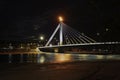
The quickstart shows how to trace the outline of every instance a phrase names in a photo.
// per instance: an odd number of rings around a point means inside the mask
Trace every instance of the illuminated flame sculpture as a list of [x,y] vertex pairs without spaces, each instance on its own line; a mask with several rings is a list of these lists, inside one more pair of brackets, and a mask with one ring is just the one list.
[[59,17],[59,21],[62,22],[63,22],[63,18],[60,16]]

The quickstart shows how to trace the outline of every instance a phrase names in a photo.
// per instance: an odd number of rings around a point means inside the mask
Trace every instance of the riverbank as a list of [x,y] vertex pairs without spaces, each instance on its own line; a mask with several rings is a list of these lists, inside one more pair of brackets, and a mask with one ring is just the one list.
[[38,54],[39,52],[39,50],[35,49],[25,50],[27,49],[19,49],[15,50],[4,50],[0,51],[0,54]]
[[120,61],[112,60],[113,61],[108,60],[110,61],[84,61],[76,62],[60,63],[53,63],[37,64],[23,64],[25,63],[19,64],[0,64],[0,80],[120,80]]

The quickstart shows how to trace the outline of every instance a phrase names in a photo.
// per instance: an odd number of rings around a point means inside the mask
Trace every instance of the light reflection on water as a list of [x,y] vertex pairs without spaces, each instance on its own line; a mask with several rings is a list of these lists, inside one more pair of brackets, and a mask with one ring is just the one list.
[[98,55],[84,54],[69,54],[55,53],[41,53],[37,54],[14,54],[4,55],[0,55],[0,64],[1,62],[14,63],[57,63],[66,62],[81,61],[88,61],[103,60],[120,60],[120,55]]
[[55,56],[55,60],[54,58],[55,62],[64,62],[71,61],[72,60],[72,56],[69,54],[56,54]]

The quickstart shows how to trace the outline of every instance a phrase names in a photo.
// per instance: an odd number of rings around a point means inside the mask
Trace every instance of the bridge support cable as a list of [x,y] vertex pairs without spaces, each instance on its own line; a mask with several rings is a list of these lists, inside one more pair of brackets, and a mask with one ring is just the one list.
[[67,34],[66,35],[66,30],[64,26],[63,29],[64,41],[67,42],[63,44],[71,44],[71,42]]
[[87,39],[83,37],[85,36],[83,36],[79,33],[76,32],[75,34],[78,34],[80,40],[81,40],[85,43],[90,43],[92,42]]
[[75,35],[71,34],[73,33],[67,29],[66,30],[66,25],[63,32],[65,32],[63,33],[69,36],[71,41],[74,42],[71,44],[79,44],[80,43],[78,39],[77,41],[77,37],[76,39]]
[[65,29],[63,27],[63,33],[64,39],[66,43],[66,44],[70,44],[70,39],[69,41],[68,37],[65,32]]
[[[75,35],[74,38],[77,39],[79,44],[82,43],[87,43],[81,38],[79,39],[77,35],[75,33],[76,37]],[[73,33],[70,34],[74,34],[72,31],[69,31]],[[70,36],[72,35],[68,35]]]
[[78,44],[73,35],[69,32],[68,34],[70,37],[70,38],[73,42],[73,44]]
[[87,39],[83,36],[81,36],[86,42],[87,43],[93,43],[91,41]]
[[64,26],[63,32],[65,36],[66,36],[70,43],[70,44],[74,44],[74,42],[71,38],[73,37],[69,36],[70,35],[66,33],[65,27]]
[[[69,30],[70,33],[71,31],[70,35],[74,37],[72,38],[76,40],[76,44],[85,43],[85,41],[81,39],[78,38],[78,37],[73,31]],[[74,44],[75,44],[75,43],[74,42]]]
[[88,43],[92,43],[96,42],[96,41],[88,37],[83,34],[79,34],[81,35],[81,39],[82,38],[88,42]]
[[81,35],[79,36],[81,36],[80,39],[84,38],[82,39],[84,39],[83,42],[84,40],[90,43],[97,42],[91,38],[87,36],[82,34],[76,30],[72,28],[65,24],[62,25],[66,26],[69,30],[70,28],[71,32],[73,32],[78,35],[77,36]]
[[65,44],[70,44],[69,40],[68,42],[68,37],[64,35],[65,39]]
[[[69,31],[70,28],[71,31],[69,32],[71,32],[77,36],[75,37],[82,41],[82,43],[89,43],[85,41],[87,40],[84,40],[84,39],[81,34],[82,33],[78,33],[77,31],[66,25],[65,25]],[[80,36],[80,37],[79,38],[79,36]]]
[[64,24],[63,23],[64,28],[64,31],[63,31],[65,35],[69,37],[69,39],[73,42],[70,44],[74,44],[76,42],[73,38],[73,37],[68,30]]
[[68,40],[68,36],[64,34],[66,44],[70,44],[71,43],[69,39]]
[[68,36],[72,36],[73,37],[69,39],[73,39],[75,43],[73,44],[78,44],[83,43],[76,37],[79,37],[75,35],[71,30],[68,29],[67,30],[65,25],[65,30],[64,33],[70,35]]
[[65,34],[69,36],[71,41],[72,41],[72,44],[77,44],[77,42],[72,34],[68,31],[66,31],[68,32]]
[[[74,36],[77,36],[73,38],[75,38],[78,40],[80,40],[84,43],[91,43],[91,41],[85,38],[82,34],[77,32],[77,31],[66,25],[65,25],[69,31],[67,32],[71,32],[72,36],[74,33]],[[81,37],[78,37],[79,36]],[[77,39],[77,38],[78,38],[79,39]]]
[[[71,31],[70,32],[75,35],[74,39],[75,38],[79,41],[79,45],[81,43],[88,43],[82,38],[81,34],[76,33],[78,32],[72,31],[74,30],[70,28]],[[68,28],[69,28],[69,27],[68,26]]]
[[83,36],[87,38],[90,40],[95,43],[96,41],[89,37],[85,35]]
[[[74,44],[78,44],[82,43],[81,40],[80,40],[75,36],[73,32],[72,33],[71,31],[70,36],[74,36],[72,37],[75,42]],[[83,40],[83,42],[84,42],[84,41]]]

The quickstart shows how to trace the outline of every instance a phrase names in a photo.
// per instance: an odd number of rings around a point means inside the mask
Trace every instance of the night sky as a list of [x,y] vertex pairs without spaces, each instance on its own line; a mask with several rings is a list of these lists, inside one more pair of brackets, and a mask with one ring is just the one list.
[[81,32],[81,33],[85,33],[88,37],[89,36],[98,41],[120,41],[120,35],[119,37],[120,31],[120,1],[118,0],[37,0],[39,1],[31,0],[18,0],[14,1],[9,0],[9,1],[4,0],[0,0],[0,40],[29,40],[34,39],[32,40],[38,39],[38,37],[42,34],[43,34],[48,38],[52,33],[59,23],[57,18],[59,15],[63,16],[65,20],[64,23]]

